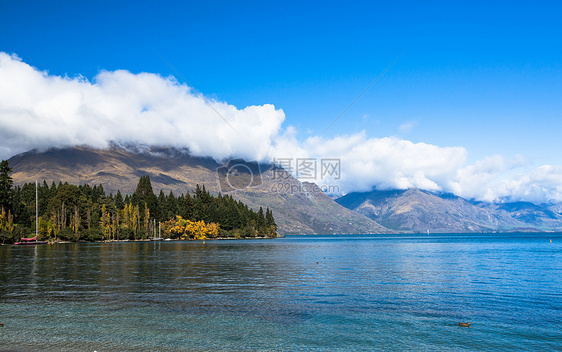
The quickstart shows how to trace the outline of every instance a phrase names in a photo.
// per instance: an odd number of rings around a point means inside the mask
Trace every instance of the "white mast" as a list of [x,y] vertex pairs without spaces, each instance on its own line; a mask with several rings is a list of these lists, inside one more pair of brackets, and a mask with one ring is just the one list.
[[36,179],[36,236],[38,236],[38,182]]

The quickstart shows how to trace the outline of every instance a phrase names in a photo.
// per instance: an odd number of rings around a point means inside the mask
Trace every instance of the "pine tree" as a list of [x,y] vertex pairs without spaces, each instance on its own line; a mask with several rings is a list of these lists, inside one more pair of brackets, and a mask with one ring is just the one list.
[[178,200],[174,195],[172,191],[171,190],[166,200],[166,207],[168,212],[165,215],[163,219],[166,220],[174,219],[175,215],[180,214],[180,207],[178,207]]
[[153,190],[150,179],[149,175],[145,175],[140,177],[137,187],[135,191],[132,196],[133,205],[139,205],[141,213],[144,212],[145,204],[150,210],[153,215],[153,218],[159,219],[160,213],[158,203],[158,199],[153,192]]
[[56,196],[58,190],[56,185],[54,181],[53,181],[50,187],[49,192],[49,197],[52,198]]
[[195,220],[194,207],[194,202],[192,198],[189,193],[188,191],[185,196],[183,198],[182,207],[180,213],[180,214],[184,219],[189,220]]
[[163,220],[167,220],[168,215],[168,211],[167,206],[166,197],[163,191],[161,189],[158,198],[158,207],[160,211],[160,221]]
[[115,207],[118,209],[122,209],[124,207],[125,203],[123,199],[123,197],[120,191],[121,190],[118,190],[114,198]]
[[13,189],[12,191],[13,180],[10,174],[12,171],[7,160],[2,160],[0,163],[0,206],[6,209],[12,209],[13,197]]
[[265,226],[268,228],[272,226],[274,221],[273,218],[272,213],[269,208],[266,209],[265,220]]
[[263,209],[264,208],[260,207],[258,212],[256,221],[257,223],[257,227],[258,231],[263,231],[263,228],[264,230],[266,224],[266,220]]

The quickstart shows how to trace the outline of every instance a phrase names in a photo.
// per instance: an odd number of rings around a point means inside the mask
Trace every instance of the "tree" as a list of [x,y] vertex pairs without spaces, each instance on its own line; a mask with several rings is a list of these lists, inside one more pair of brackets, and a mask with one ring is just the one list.
[[172,191],[171,190],[166,200],[166,206],[168,213],[161,217],[161,220],[168,220],[173,218],[176,214],[180,214],[180,208],[178,205],[178,201],[177,199],[174,195]]
[[136,241],[137,231],[139,230],[140,226],[140,210],[138,205],[136,205],[132,213],[132,227],[134,234],[134,238]]
[[160,221],[163,220],[168,220],[168,209],[166,199],[166,197],[163,191],[161,190],[158,197],[158,205],[160,209]]
[[7,209],[12,209],[13,201],[13,189],[12,191],[13,180],[10,174],[12,171],[7,160],[2,160],[0,163],[0,207],[3,207]]
[[57,192],[57,187],[54,181],[53,181],[49,190],[49,197],[51,197],[51,198],[55,196]]
[[144,213],[145,204],[149,208],[154,218],[158,220],[160,219],[160,215],[159,208],[158,199],[154,193],[151,183],[149,175],[145,175],[140,177],[137,187],[135,191],[132,196],[131,200],[134,206],[140,206],[140,212]]
[[117,213],[111,218],[113,218],[113,222],[112,226],[113,230],[113,237],[115,240],[115,238],[119,239],[120,237],[120,218],[119,211],[117,211]]
[[76,241],[80,240],[79,239],[79,230],[81,223],[80,215],[79,210],[77,205],[75,205],[74,208],[74,213],[72,218],[71,227],[76,237]]
[[100,197],[106,197],[105,192],[102,185],[97,186],[94,185],[94,186],[92,190],[92,199],[94,203],[98,203]]
[[1,207],[0,218],[0,232],[2,235],[2,243],[4,243],[5,239],[4,232],[8,233],[11,236],[13,233],[15,228],[13,220],[13,217],[10,210],[6,212],[4,208],[5,207]]
[[203,221],[193,221],[184,219],[179,215],[174,219],[170,220],[162,224],[165,235],[170,235],[175,238],[179,238],[183,240],[189,239],[204,240],[208,238],[213,238],[217,237],[220,229],[219,225],[215,223],[206,223]]
[[[62,234],[64,238],[72,232],[73,238],[79,240],[79,229],[81,225],[81,220],[80,211],[82,210],[85,217],[87,217],[86,211],[87,205],[87,201],[85,196],[82,192],[80,188],[74,185],[65,184],[59,186],[54,196],[50,197],[46,195],[45,201],[47,204],[45,217],[49,219],[53,234],[56,239],[60,232],[65,232],[65,229],[70,228],[71,231],[66,230],[67,235]],[[43,207],[40,200],[41,207]]]
[[144,225],[145,231],[147,238],[149,235],[149,233],[150,213],[149,207],[145,204],[144,215]]
[[[119,190],[114,196],[105,194],[102,185],[91,187],[87,184],[79,186],[52,182],[50,187],[45,180],[38,186],[39,212],[37,217],[39,225],[39,238],[47,238],[51,240],[64,239],[73,241],[146,237],[157,230],[157,222],[162,221],[163,234],[171,235],[175,238],[194,239],[214,238],[220,235],[238,238],[253,237],[259,234],[275,237],[277,228],[271,210],[260,208],[256,211],[229,195],[212,196],[205,186],[197,186],[193,193],[175,197],[171,191],[167,197],[162,190],[157,198],[154,194],[148,176],[142,176],[133,196],[126,195],[124,200]],[[12,243],[16,237],[33,232],[35,220],[35,183],[29,183],[13,187],[7,162],[0,163],[4,182],[4,190],[9,189],[12,209],[0,205],[0,236],[4,242]],[[161,220],[157,216],[148,202],[152,200],[160,212]],[[144,203],[139,203],[141,199],[146,199]]]
[[266,225],[265,223],[267,234],[271,237],[275,237],[277,234],[277,225],[275,222],[272,211],[268,208],[266,210]]
[[265,227],[266,223],[265,214],[264,216],[263,208],[260,206],[257,216],[257,226],[260,231],[263,227]]
[[104,238],[105,239],[109,239],[111,234],[111,218],[109,213],[107,212],[105,204],[102,205],[101,215],[101,219],[100,223],[102,230]]
[[114,198],[115,207],[118,209],[122,209],[124,207],[125,203],[123,199],[123,197],[120,191],[118,190]]
[[193,200],[190,195],[188,191],[185,196],[183,198],[180,214],[183,218],[191,220],[194,220],[194,204]]

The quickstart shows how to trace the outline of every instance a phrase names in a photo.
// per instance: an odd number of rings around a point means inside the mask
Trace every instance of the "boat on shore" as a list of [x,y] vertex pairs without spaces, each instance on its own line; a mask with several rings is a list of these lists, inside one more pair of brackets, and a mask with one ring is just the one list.
[[46,241],[39,241],[37,240],[38,236],[38,185],[36,180],[36,207],[35,211],[36,215],[35,217],[36,223],[36,227],[35,236],[30,238],[21,238],[20,241],[14,243],[14,245],[25,245],[29,246],[34,245],[41,245],[48,244],[48,242]]
[[14,245],[39,245],[48,244],[48,241],[38,241],[37,238],[38,237],[37,235],[31,238],[21,238],[20,241],[14,243]]

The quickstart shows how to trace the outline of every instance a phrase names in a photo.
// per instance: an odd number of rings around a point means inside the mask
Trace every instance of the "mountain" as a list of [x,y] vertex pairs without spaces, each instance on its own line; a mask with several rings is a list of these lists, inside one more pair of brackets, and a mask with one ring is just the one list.
[[443,193],[439,194],[417,189],[400,190],[376,191],[360,193],[351,193],[335,200],[340,204],[365,216],[392,230],[411,232],[451,232],[455,233],[491,231],[529,231],[562,230],[562,216],[542,206],[524,202],[499,204],[470,201],[450,193]]
[[8,160],[13,171],[12,176],[16,185],[42,180],[75,184],[103,185],[105,191],[114,193],[118,190],[130,194],[134,191],[140,176],[149,175],[155,192],[163,191],[167,193],[171,191],[178,195],[195,189],[196,184],[205,185],[206,189],[215,194],[219,192],[229,194],[253,208],[268,207],[272,210],[281,234],[324,233],[382,233],[390,231],[372,220],[341,206],[312,184],[300,182],[286,173],[281,174],[269,165],[260,165],[236,159],[223,166],[210,158],[191,157],[187,152],[171,148],[138,147],[132,148],[113,147],[101,150],[84,147],[73,148],[51,149],[44,152],[32,151],[17,155]]
[[507,203],[495,205],[496,209],[504,210],[510,213],[512,217],[525,223],[539,228],[550,229],[562,229],[562,216],[543,206],[534,204],[529,202],[510,202],[512,203]]
[[557,214],[562,215],[562,203],[556,203],[552,204],[542,204],[542,206],[547,208],[549,210]]

